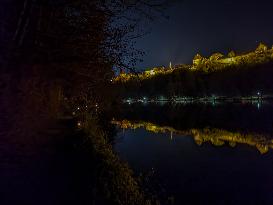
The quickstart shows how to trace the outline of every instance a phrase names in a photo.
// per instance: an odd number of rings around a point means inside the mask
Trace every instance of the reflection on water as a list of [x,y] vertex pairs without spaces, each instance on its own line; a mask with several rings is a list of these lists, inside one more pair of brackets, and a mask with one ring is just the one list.
[[244,204],[273,205],[273,134],[273,103],[263,103],[258,110],[256,105],[248,104],[224,104],[215,106],[211,105],[155,105],[150,104],[144,105],[131,105],[115,111],[112,122],[119,128],[118,140],[115,145],[115,149],[123,160],[127,161],[137,174],[152,172],[162,190],[159,195],[174,196],[174,204],[204,204],[208,205],[231,204]]
[[165,126],[160,126],[152,123],[146,122],[133,122],[126,120],[119,121],[113,120],[112,123],[116,125],[123,129],[132,129],[143,128],[148,131],[156,133],[169,133],[172,140],[174,132],[179,136],[183,136],[188,135],[192,136],[197,145],[201,145],[206,142],[210,142],[212,144],[216,146],[221,146],[227,143],[232,147],[235,147],[237,143],[240,144],[246,144],[255,147],[259,150],[261,154],[267,153],[269,149],[273,149],[273,139],[269,139],[268,137],[256,133],[250,134],[242,134],[238,132],[231,132],[224,130],[212,128],[198,129],[192,129],[184,131],[175,129],[171,127]]

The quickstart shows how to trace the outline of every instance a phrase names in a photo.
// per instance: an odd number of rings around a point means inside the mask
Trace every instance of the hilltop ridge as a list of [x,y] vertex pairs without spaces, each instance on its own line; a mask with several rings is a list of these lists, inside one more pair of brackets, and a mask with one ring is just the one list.
[[206,73],[212,72],[223,69],[232,67],[236,67],[253,66],[269,62],[273,60],[273,46],[270,48],[266,45],[264,43],[260,43],[257,48],[253,51],[249,52],[245,54],[237,55],[234,51],[230,51],[227,56],[224,55],[218,52],[213,54],[208,57],[204,57],[199,54],[196,54],[193,59],[193,61],[191,65],[184,64],[180,64],[172,66],[166,67],[162,66],[153,68],[137,74],[131,73],[121,73],[116,77],[114,78],[114,82],[126,82],[135,79],[143,80],[151,78],[158,75],[163,75],[170,74],[177,70],[183,69],[187,69],[193,71],[202,71]]

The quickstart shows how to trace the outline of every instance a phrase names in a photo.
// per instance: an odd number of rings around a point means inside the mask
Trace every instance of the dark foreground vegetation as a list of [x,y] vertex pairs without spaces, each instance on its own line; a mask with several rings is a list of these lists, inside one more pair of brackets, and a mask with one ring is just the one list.
[[70,119],[63,119],[54,122],[45,130],[41,130],[39,134],[35,137],[26,136],[23,140],[18,137],[11,139],[7,139],[4,145],[1,138],[1,144],[6,146],[1,152],[2,161],[1,162],[1,204],[19,204],[26,201],[29,205],[40,204],[80,204],[84,205],[91,204],[156,204],[156,197],[152,200],[151,196],[145,195],[140,186],[140,180],[126,164],[120,161],[116,154],[113,151],[108,134],[113,131],[100,127],[98,120],[90,119],[85,122],[84,128],[80,129],[77,126],[77,121]]
[[[77,156],[78,153],[78,160],[83,163],[76,163],[82,166],[78,169],[79,177],[83,172],[87,178],[81,180],[86,187],[84,198],[80,199],[80,200],[84,199],[81,204],[89,204],[90,202],[94,204],[133,204],[140,205],[156,203],[155,199],[152,201],[147,198],[139,185],[139,181],[128,166],[128,165],[120,161],[120,160],[114,152],[111,145],[109,137],[110,130],[102,129],[99,122],[89,117],[82,125],[83,127],[76,132],[77,133],[73,140],[74,145],[73,149]],[[80,183],[79,186],[83,186]]]
[[[1,190],[0,204],[66,204],[143,204],[156,203],[154,199],[147,199],[133,173],[127,165],[120,161],[112,149],[107,128],[109,123],[103,114],[110,109],[113,95],[110,82],[114,75],[115,69],[128,68],[133,65],[142,53],[133,49],[131,40],[139,35],[135,30],[148,9],[150,18],[163,10],[163,4],[153,4],[149,1],[127,1],[51,0],[47,1],[41,0],[3,0],[0,4],[0,110],[0,131],[1,163]],[[97,122],[106,121],[102,126]],[[49,169],[49,174],[42,175]],[[132,18],[126,18],[133,13]]]

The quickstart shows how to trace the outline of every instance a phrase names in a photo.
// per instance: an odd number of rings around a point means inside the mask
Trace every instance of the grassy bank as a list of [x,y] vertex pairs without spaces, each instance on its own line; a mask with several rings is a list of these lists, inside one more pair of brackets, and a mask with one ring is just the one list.
[[81,159],[85,159],[85,164],[82,166],[88,169],[88,174],[90,191],[89,194],[92,198],[91,199],[93,204],[97,204],[136,205],[157,204],[156,200],[151,200],[147,198],[139,185],[139,180],[135,177],[133,172],[126,163],[122,162],[114,152],[112,146],[109,142],[106,132],[98,125],[98,121],[90,117],[91,118],[86,118],[85,122],[81,122],[81,127],[76,131],[77,135],[77,142],[74,147],[75,151],[81,155]]

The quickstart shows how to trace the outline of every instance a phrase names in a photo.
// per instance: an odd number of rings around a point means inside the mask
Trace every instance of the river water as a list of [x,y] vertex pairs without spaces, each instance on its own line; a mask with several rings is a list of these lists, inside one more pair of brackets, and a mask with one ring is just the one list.
[[234,104],[222,104],[218,103],[208,104],[140,104],[126,105],[115,114],[112,123],[118,127],[118,135],[115,145],[115,149],[121,158],[129,164],[138,175],[149,176],[148,182],[154,185],[159,197],[164,197],[174,204],[260,204],[273,204],[273,102],[254,103],[246,102]]

